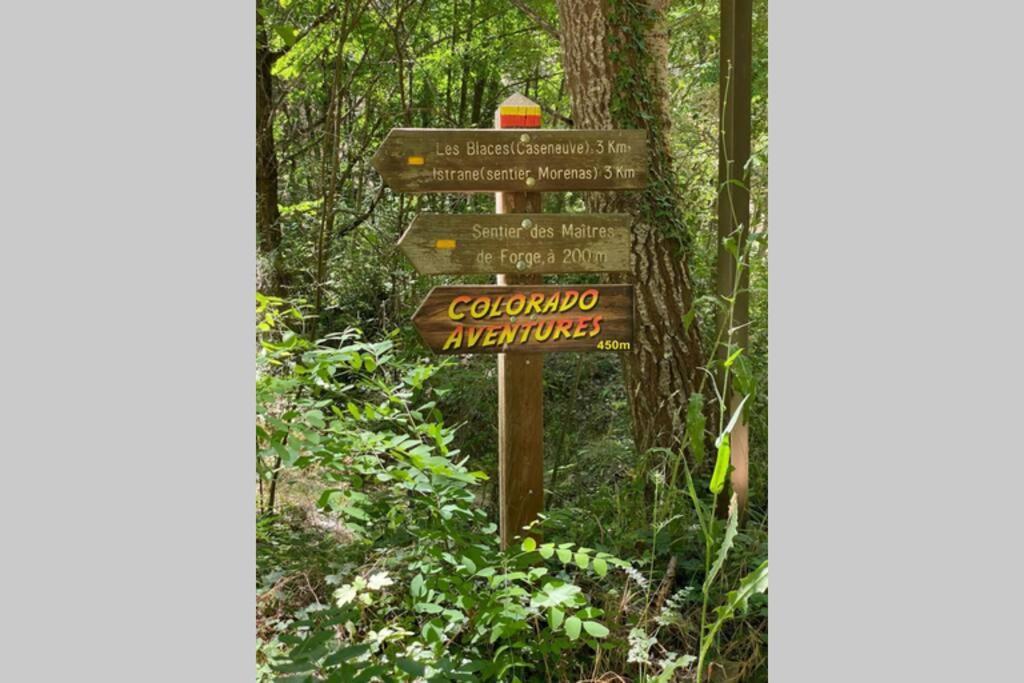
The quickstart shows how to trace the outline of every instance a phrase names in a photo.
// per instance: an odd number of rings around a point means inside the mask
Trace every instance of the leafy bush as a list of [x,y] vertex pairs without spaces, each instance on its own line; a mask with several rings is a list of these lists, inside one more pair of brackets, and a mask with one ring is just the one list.
[[[635,671],[638,680],[667,682],[695,675],[694,664],[708,662],[719,635],[768,586],[766,563],[744,578],[725,569],[727,556],[743,539],[734,515],[726,525],[713,519],[712,504],[701,499],[681,453],[651,451],[639,459],[627,495],[592,502],[620,525],[615,531],[620,549],[643,556],[634,567],[609,547],[537,539],[546,534],[599,538],[564,508],[528,532],[517,547],[501,550],[495,525],[479,502],[486,474],[471,469],[455,444],[457,432],[445,423],[438,409],[439,377],[449,364],[402,357],[393,337],[370,343],[355,328],[312,342],[289,326],[301,327],[302,313],[279,299],[259,296],[257,471],[264,492],[286,475],[314,479],[317,514],[344,525],[343,540],[309,526],[294,510],[261,495],[257,563],[259,680],[314,681],[529,681],[586,679],[602,666]],[[646,520],[643,480],[654,481],[653,518]],[[703,549],[704,560],[680,560],[672,572],[655,571],[667,557],[698,556]],[[692,439],[701,443],[703,426],[691,423]],[[690,419],[699,423],[703,411],[696,409]]]
[[[532,536],[507,553],[499,550],[497,530],[477,504],[473,490],[486,475],[468,470],[451,444],[455,433],[441,420],[429,381],[441,366],[400,360],[390,340],[369,344],[353,329],[313,344],[284,326],[285,318],[301,319],[293,309],[282,311],[282,301],[261,297],[262,329],[259,388],[258,470],[264,481],[273,481],[283,467],[316,471],[325,484],[318,507],[339,515],[356,540],[322,563],[322,583],[332,589],[329,596],[308,588],[313,601],[275,619],[272,630],[278,634],[260,648],[263,673],[291,674],[290,680],[525,680],[539,663],[582,648],[595,648],[610,632],[601,622],[602,610],[590,604],[576,581],[579,575],[602,581],[612,568],[630,565],[606,553],[568,543],[537,543]],[[260,538],[261,601],[274,605],[281,575],[281,561],[272,562],[275,548],[291,541],[283,524],[266,523]]]

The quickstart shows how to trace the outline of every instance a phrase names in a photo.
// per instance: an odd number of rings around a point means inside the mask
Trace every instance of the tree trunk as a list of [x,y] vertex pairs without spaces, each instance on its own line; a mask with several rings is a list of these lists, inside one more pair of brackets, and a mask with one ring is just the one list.
[[558,0],[563,58],[572,105],[574,127],[590,129],[639,128],[648,130],[650,183],[644,191],[625,193],[589,193],[585,200],[589,210],[597,212],[627,212],[634,217],[631,271],[625,279],[635,285],[636,316],[633,347],[623,354],[624,377],[629,396],[635,443],[640,452],[655,446],[677,448],[684,430],[687,398],[698,385],[698,368],[703,362],[697,325],[684,326],[684,315],[692,307],[692,284],[687,262],[688,233],[683,222],[677,176],[673,168],[669,140],[670,121],[667,64],[668,43],[664,24],[665,0]]
[[[343,94],[341,90],[341,80],[344,62],[344,46],[348,33],[343,27],[338,43],[330,89],[330,97],[325,124],[322,183],[323,195],[321,220],[316,245],[316,271],[313,312],[312,337],[316,338],[323,325],[321,318],[323,310],[323,297],[327,276],[327,268],[335,221],[335,200],[337,192],[340,161],[339,138],[341,101]],[[348,6],[342,26],[346,25]]]
[[256,163],[257,185],[257,235],[260,254],[267,268],[260,285],[268,294],[279,295],[283,279],[280,260],[280,248],[283,235],[279,210],[278,183],[278,165],[273,134],[274,120],[273,83],[271,69],[276,57],[270,50],[262,16],[257,11],[256,68],[257,72],[256,103],[257,159]]

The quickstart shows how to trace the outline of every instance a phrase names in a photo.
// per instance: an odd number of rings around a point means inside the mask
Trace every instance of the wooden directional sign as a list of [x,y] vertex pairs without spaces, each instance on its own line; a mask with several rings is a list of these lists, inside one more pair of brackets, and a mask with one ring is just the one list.
[[391,131],[371,161],[391,189],[402,192],[532,192],[574,190],[607,190],[638,189],[645,186],[647,179],[646,133],[641,130],[531,130],[427,129],[396,128]]
[[421,274],[624,272],[630,270],[630,217],[626,214],[530,214],[469,215],[419,214],[399,241],[398,245]]
[[633,336],[633,290],[631,285],[486,285],[482,286],[443,286],[433,288],[412,318],[413,323],[425,344],[435,352],[445,354],[518,352],[609,351],[629,349]]

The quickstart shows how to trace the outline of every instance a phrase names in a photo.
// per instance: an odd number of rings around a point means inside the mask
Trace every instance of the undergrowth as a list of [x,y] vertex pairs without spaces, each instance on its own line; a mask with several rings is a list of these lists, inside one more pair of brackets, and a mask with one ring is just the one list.
[[[258,295],[259,353],[257,441],[258,508],[257,535],[258,680],[265,681],[605,681],[760,680],[765,668],[767,563],[765,526],[755,513],[745,528],[713,516],[715,474],[709,465],[692,472],[681,452],[656,450],[637,456],[622,428],[612,423],[592,441],[575,432],[567,440],[547,515],[513,548],[500,550],[496,525],[484,504],[490,479],[460,447],[460,430],[446,423],[439,408],[458,373],[449,361],[433,363],[404,352],[394,336],[369,342],[354,328],[313,342],[299,333],[303,313],[280,300]],[[703,451],[705,431],[700,424],[691,427]],[[283,481],[300,482],[286,494]]]

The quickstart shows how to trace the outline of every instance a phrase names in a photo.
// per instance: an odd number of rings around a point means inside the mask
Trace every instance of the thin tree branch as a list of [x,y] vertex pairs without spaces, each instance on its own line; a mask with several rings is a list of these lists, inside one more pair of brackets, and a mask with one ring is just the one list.
[[522,0],[510,0],[510,3],[520,10],[524,14],[541,30],[557,41],[560,41],[560,36],[558,30],[549,22],[535,10]]
[[372,214],[383,195],[385,187],[384,183],[382,182],[375,195],[367,208],[363,213],[356,217],[337,233],[336,237],[343,237],[366,221]]

